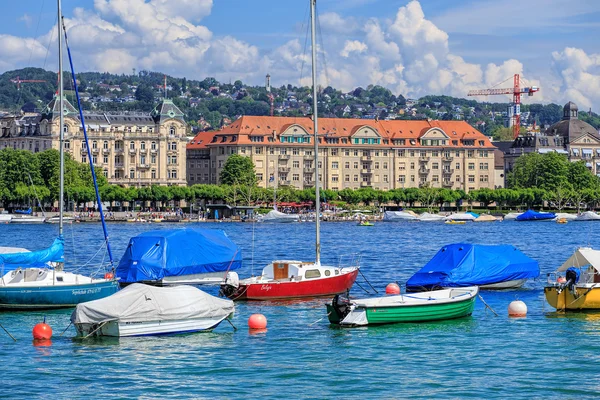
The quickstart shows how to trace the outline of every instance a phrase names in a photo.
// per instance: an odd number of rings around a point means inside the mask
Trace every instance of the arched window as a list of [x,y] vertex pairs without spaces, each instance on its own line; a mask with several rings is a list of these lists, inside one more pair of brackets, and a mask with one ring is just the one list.
[[63,126],[63,133],[67,133],[69,132],[68,127],[67,123],[66,125],[65,123]]
[[151,150],[156,150],[156,142],[152,141],[154,142],[151,142]]
[[93,149],[97,149],[97,141],[93,141],[92,146]]
[[171,126],[169,132],[170,135],[175,135],[176,131],[175,127],[173,126]]
[[108,149],[108,141],[104,141],[103,144],[103,149]]
[[130,148],[131,150],[135,150],[135,145],[134,141],[130,141]]
[[145,150],[146,149],[146,145],[144,141],[142,141],[141,144],[141,150]]

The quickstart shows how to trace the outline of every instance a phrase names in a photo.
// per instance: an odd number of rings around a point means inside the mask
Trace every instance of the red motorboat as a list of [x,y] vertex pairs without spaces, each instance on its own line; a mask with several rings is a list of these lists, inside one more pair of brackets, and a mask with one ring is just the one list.
[[272,262],[264,268],[261,276],[239,280],[237,272],[229,272],[225,281],[221,288],[222,294],[233,300],[265,300],[286,299],[310,297],[329,296],[345,292],[351,288],[357,277],[359,270],[359,265],[343,267],[323,266],[314,262],[289,261],[281,260]]

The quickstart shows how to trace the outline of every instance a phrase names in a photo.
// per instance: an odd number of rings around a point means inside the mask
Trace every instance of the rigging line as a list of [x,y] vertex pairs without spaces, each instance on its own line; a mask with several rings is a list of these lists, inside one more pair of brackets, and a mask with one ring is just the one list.
[[254,221],[253,220],[252,227],[252,241],[251,260],[251,276],[253,276],[254,262],[254,254],[255,236],[255,226],[256,222]]
[[[305,40],[304,47],[301,60],[302,60],[301,67],[300,76],[299,87],[302,87],[303,72],[306,58],[307,55],[308,39],[310,35],[309,29],[310,27],[310,23],[306,24]],[[305,11],[305,15],[304,15],[302,27],[304,27],[304,22],[306,21],[307,17],[306,18],[307,14]]]
[[[53,30],[52,28],[51,33],[49,36],[48,44],[46,50],[47,50],[46,53],[44,61],[42,69],[43,68],[44,70],[46,66],[49,53],[49,52],[54,35],[54,28]],[[57,17],[54,22],[56,25],[58,18],[58,17]]]
[[321,58],[323,66],[323,72],[325,76],[325,87],[329,86],[330,84],[328,73],[327,59],[325,49],[319,16],[317,5],[315,5],[315,10],[317,29],[317,37],[320,42],[321,52],[322,56]]
[[362,272],[360,268],[357,268],[359,272],[364,279],[368,284],[375,292],[376,293],[378,293],[378,291],[374,288],[366,277]]
[[[38,17],[38,20],[35,32],[34,37],[37,40],[40,24],[43,11],[44,7],[45,0],[42,0],[41,8],[40,9],[40,13]],[[33,53],[33,47],[32,47],[27,65],[31,65],[31,61]]]

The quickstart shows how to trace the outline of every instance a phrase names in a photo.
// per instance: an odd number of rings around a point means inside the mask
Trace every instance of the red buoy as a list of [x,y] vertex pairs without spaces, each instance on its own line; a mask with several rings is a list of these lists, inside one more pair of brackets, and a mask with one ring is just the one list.
[[265,316],[261,314],[254,314],[249,317],[248,321],[248,325],[250,329],[266,329],[267,325],[267,320]]
[[394,283],[389,283],[386,287],[386,294],[391,294],[396,295],[400,294],[400,288],[398,284]]
[[32,333],[35,340],[47,340],[51,339],[52,335],[52,329],[49,325],[44,322],[43,323],[39,323],[34,326]]
[[104,274],[104,279],[105,279],[109,280],[114,278],[114,274],[112,272],[108,272]]

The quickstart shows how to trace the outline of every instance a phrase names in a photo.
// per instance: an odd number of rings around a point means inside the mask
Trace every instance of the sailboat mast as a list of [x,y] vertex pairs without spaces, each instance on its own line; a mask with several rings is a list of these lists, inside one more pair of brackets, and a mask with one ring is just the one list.
[[62,29],[62,15],[61,0],[57,0],[58,12],[58,17],[57,21],[58,29],[58,42],[59,72],[58,71],[59,91],[58,89],[60,111],[59,116],[59,152],[60,156],[59,201],[59,236],[63,236],[63,217],[64,195],[64,171],[65,167],[64,162],[64,103],[63,105],[64,92],[62,74],[63,69],[62,44],[63,33]]
[[314,146],[315,156],[315,164],[314,168],[315,174],[315,206],[316,238],[316,263],[320,264],[320,198],[319,175],[319,167],[318,160],[319,156],[318,135],[318,122],[317,99],[317,88],[316,83],[317,79],[316,64],[316,0],[310,0],[311,4],[310,8],[311,14],[311,36],[312,58],[312,79],[313,115]]

